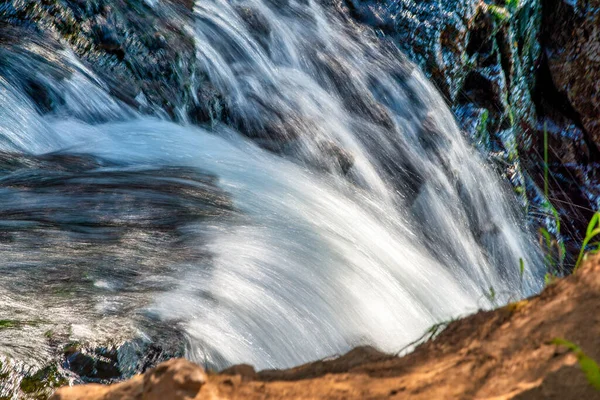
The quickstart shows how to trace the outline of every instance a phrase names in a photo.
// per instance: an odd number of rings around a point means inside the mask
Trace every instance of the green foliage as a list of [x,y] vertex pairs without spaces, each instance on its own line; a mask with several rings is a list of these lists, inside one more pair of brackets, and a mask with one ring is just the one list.
[[488,123],[489,117],[489,112],[486,108],[482,113],[480,118],[479,123],[477,126],[477,132],[481,139],[484,136],[487,130]]
[[544,282],[546,286],[553,284],[557,279],[557,277],[551,273],[549,272],[547,272],[544,277]]
[[[586,231],[586,235],[583,241],[575,267],[573,272],[576,272],[580,266],[582,261],[583,261],[586,250],[590,244],[591,240],[600,234],[600,213],[596,212],[592,218],[589,223]],[[593,243],[592,245],[593,249],[590,251],[597,252],[600,248],[599,243]]]
[[3,319],[1,320],[0,321],[0,330],[17,328],[25,326],[33,326],[37,325],[43,321],[37,320],[29,320],[25,321],[19,320]]
[[[552,235],[543,227],[539,230],[545,241],[546,247],[546,251],[545,262],[550,274],[555,274],[557,265],[562,268],[566,255],[566,249],[564,243],[560,238],[561,227],[561,223],[559,214],[555,207],[549,202],[549,173],[548,150],[548,133],[546,124],[544,124],[544,195],[545,199],[542,206],[550,212],[553,216],[556,228],[556,239],[552,239]],[[553,253],[556,248],[557,257],[555,259]]]
[[576,356],[580,367],[591,386],[600,391],[600,369],[597,363],[583,352],[580,347],[569,341],[562,338],[554,338],[551,343],[560,346],[564,346]]
[[519,7],[520,1],[518,0],[506,0],[506,8],[512,11],[512,12],[516,11]]
[[525,266],[523,258],[520,258],[519,261],[520,265],[519,266],[519,271],[520,279],[523,279],[525,268]]
[[545,240],[546,250],[545,259],[547,267],[549,266],[552,267],[555,265],[555,262],[551,252],[553,247],[553,242],[552,237],[548,230],[542,227],[538,229],[540,233]]
[[455,321],[460,318],[454,318],[447,321],[440,322],[433,325],[419,338],[405,346],[396,353],[397,357],[403,353],[408,349],[414,346],[422,344],[427,342],[433,339],[445,329],[450,323]]
[[491,287],[490,285],[489,291],[490,292],[486,293],[486,296],[491,303],[494,303],[497,295],[495,290],[492,285]]
[[14,320],[3,319],[5,320],[0,320],[0,330],[5,329],[15,328],[20,326],[22,324],[18,321]]
[[[488,4],[488,9],[492,16],[499,22],[505,22],[509,21],[512,16],[518,9],[520,4],[519,0],[505,0],[505,7],[501,6],[492,4]],[[514,123],[514,116],[510,110],[509,113],[509,117],[511,121],[511,127]]]
[[511,16],[511,15],[508,10],[504,7],[493,5],[489,4],[491,5],[488,5],[488,9],[492,16],[499,22],[504,22],[509,20]]
[[548,157],[548,136],[547,125],[548,124],[544,123],[544,194],[546,199],[550,198],[549,197],[549,187],[548,189],[549,181],[548,176],[549,172]]

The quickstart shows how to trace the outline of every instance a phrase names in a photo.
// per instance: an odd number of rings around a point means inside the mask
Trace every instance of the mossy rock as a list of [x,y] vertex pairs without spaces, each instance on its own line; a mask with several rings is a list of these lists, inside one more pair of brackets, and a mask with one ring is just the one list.
[[68,380],[61,375],[56,365],[50,365],[37,371],[32,375],[25,376],[20,383],[20,390],[30,398],[41,399],[47,399],[49,396],[55,388],[68,384]]
[[0,330],[7,329],[16,328],[21,326],[22,324],[22,322],[17,320],[1,319],[3,320],[0,320]]

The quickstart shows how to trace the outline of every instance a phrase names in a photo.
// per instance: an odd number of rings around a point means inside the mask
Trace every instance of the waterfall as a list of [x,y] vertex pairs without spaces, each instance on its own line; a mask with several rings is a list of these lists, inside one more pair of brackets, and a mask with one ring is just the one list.
[[[343,352],[358,344],[370,344],[390,352],[399,350],[437,322],[537,292],[542,286],[542,264],[524,215],[506,185],[466,141],[440,95],[419,70],[390,43],[347,18],[342,4],[309,0],[201,0],[194,5],[194,23],[186,28],[194,37],[199,67],[224,100],[229,120],[200,126],[142,115],[108,94],[105,84],[70,53],[61,50],[56,56],[68,74],[59,78],[44,72],[37,59],[14,54],[13,67],[0,76],[0,223],[5,233],[1,238],[0,289],[0,320],[17,314],[40,323],[0,339],[0,352],[12,357],[44,360],[51,356],[41,334],[50,327],[80,341],[124,340],[135,335],[150,338],[159,330],[178,329],[185,338],[187,358],[217,368],[244,362],[260,368],[285,367]],[[67,94],[59,112],[42,115],[21,89],[18,65],[38,70],[54,89]],[[490,287],[499,297],[490,300]]]

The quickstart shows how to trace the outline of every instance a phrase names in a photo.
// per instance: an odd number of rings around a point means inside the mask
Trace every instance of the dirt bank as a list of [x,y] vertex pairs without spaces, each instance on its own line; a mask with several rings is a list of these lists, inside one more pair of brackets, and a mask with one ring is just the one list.
[[589,384],[578,364],[576,356],[564,348],[550,343],[555,338],[563,338],[580,346],[584,353],[596,360],[600,360],[600,257],[589,262],[576,274],[549,286],[539,296],[489,312],[482,312],[451,323],[436,339],[420,346],[412,353],[404,357],[386,355],[369,348],[358,348],[335,360],[317,362],[282,371],[264,371],[256,373],[250,366],[237,366],[218,374],[206,373],[198,366],[181,359],[171,360],[129,381],[111,386],[89,385],[61,389],[53,396],[52,400],[135,399],[344,399],[580,399],[600,398],[600,393]]

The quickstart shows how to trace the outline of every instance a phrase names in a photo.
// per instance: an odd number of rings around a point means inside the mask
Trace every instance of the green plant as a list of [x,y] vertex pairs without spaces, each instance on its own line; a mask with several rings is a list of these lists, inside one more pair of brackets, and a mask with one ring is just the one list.
[[491,303],[495,303],[496,297],[496,292],[492,285],[491,287],[490,285],[489,291],[490,292],[486,293],[486,296]]
[[[499,22],[505,22],[509,20],[512,16],[518,9],[520,2],[519,0],[505,0],[505,7],[501,6],[492,4],[488,4],[488,9],[492,16]],[[514,116],[510,110],[509,115],[511,126],[514,125]]]
[[[561,224],[559,213],[549,200],[549,181],[548,132],[546,122],[544,125],[544,201],[542,204],[552,215],[555,221],[556,233],[554,241],[548,230],[543,227],[539,230],[545,241],[547,251],[546,253],[545,260],[547,268],[551,274],[554,274],[557,264],[562,268],[566,255],[566,249],[563,241],[560,240]],[[556,261],[552,253],[554,248],[556,248],[557,254]]]
[[21,322],[20,321],[4,319],[5,320],[0,320],[0,330],[3,329],[15,328],[20,326],[21,324]]
[[[593,239],[600,234],[600,213],[596,212],[592,218],[589,223],[586,231],[586,235],[582,243],[578,258],[573,271],[575,273],[580,266],[584,258],[586,250],[592,239]],[[600,243],[597,242],[592,244],[595,248],[590,252],[597,252],[600,248]]]
[[420,345],[433,339],[447,327],[450,323],[455,321],[459,319],[458,317],[449,320],[434,324],[429,328],[425,331],[423,335],[414,341],[408,344],[398,351],[395,355],[399,356],[405,351],[409,349],[414,346]]
[[551,343],[556,345],[565,347],[576,356],[581,369],[584,373],[588,381],[596,390],[600,390],[600,369],[597,363],[583,352],[580,347],[569,341],[562,338],[554,338]]
[[547,201],[548,197],[549,191],[548,185],[549,183],[548,176],[549,172],[548,159],[548,136],[547,125],[548,124],[544,123],[544,194]]
[[519,0],[506,0],[506,8],[507,8],[513,12],[517,10],[519,6]]
[[519,261],[519,269],[520,279],[522,280],[524,275],[525,267],[523,258],[520,258]]
[[488,5],[488,9],[493,17],[499,22],[504,22],[509,20],[511,16],[511,15],[508,10],[504,7],[493,5],[489,4],[491,5]]
[[549,272],[547,272],[544,277],[544,282],[546,286],[553,284],[558,278],[556,276]]

